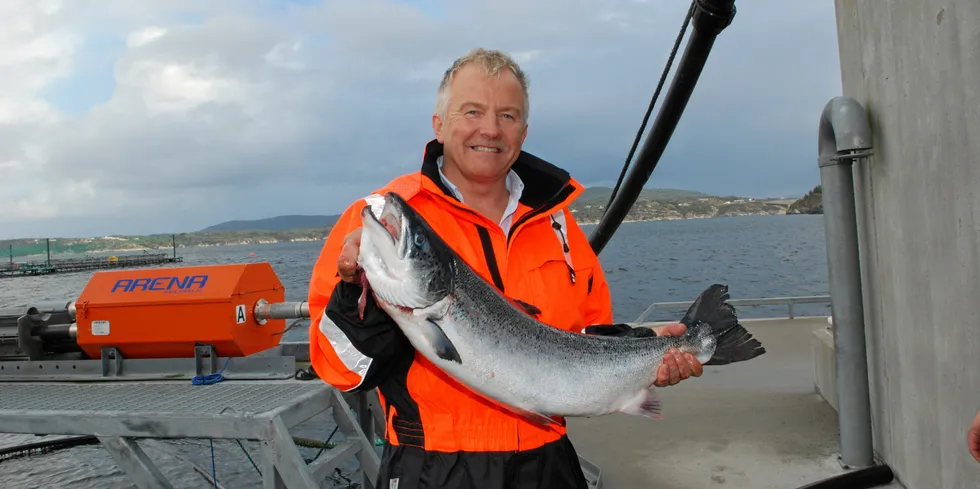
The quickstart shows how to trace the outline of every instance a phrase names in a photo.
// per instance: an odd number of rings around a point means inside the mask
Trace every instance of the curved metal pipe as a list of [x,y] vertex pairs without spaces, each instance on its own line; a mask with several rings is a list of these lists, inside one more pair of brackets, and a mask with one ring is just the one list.
[[692,32],[681,60],[650,133],[637,156],[636,162],[615,198],[603,215],[590,237],[590,244],[596,254],[600,253],[624,219],[638,197],[663,153],[695,87],[718,34],[731,24],[736,11],[733,0],[697,0],[692,18]]
[[838,398],[841,462],[849,467],[865,467],[874,465],[870,399],[863,303],[852,166],[854,159],[871,155],[872,134],[864,109],[855,99],[844,97],[836,97],[827,103],[820,117],[818,135],[818,164],[820,169],[828,266],[836,361],[836,387]]
[[872,132],[864,109],[861,104],[851,97],[835,97],[826,103],[820,118],[818,133],[818,154],[820,167],[841,164],[837,162],[841,158],[851,159],[870,155],[872,147]]

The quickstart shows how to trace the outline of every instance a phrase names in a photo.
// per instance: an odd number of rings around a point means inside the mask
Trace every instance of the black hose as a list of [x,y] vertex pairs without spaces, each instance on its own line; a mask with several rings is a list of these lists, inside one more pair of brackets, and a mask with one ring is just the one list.
[[866,468],[853,470],[849,472],[803,486],[797,489],[862,489],[876,487],[891,483],[894,479],[894,474],[888,465],[876,465]]
[[590,237],[590,244],[596,254],[600,253],[619,226],[638,197],[661,156],[684,110],[707,59],[717,35],[730,24],[735,14],[734,0],[696,0],[692,17],[692,32],[680,63],[653,127],[638,156],[635,164],[623,186],[605,212]]
[[18,445],[10,447],[0,448],[0,461],[35,454],[44,454],[56,451],[80,446],[98,444],[100,440],[95,436],[86,435],[80,436],[61,438],[32,443]]

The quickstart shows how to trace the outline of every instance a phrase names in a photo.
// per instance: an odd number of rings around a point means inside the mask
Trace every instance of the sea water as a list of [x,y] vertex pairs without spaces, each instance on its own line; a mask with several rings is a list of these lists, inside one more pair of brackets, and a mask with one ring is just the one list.
[[[822,216],[760,216],[624,223],[600,254],[603,271],[610,286],[616,322],[634,321],[652,302],[691,301],[711,283],[728,284],[732,299],[828,294],[827,271]],[[103,448],[97,445],[63,450],[49,454],[0,461],[0,480],[5,489],[48,487],[63,489],[92,489],[133,487]],[[220,483],[229,488],[261,487],[261,479],[236,442],[214,441],[215,465],[211,465],[211,445],[208,440],[148,441],[139,443],[176,487],[210,487],[203,476],[190,465],[194,464],[209,474],[213,471]],[[312,242],[177,248],[186,265],[270,262],[286,289],[286,301],[305,301],[311,268],[322,248],[322,242]],[[71,300],[81,291],[92,272],[0,280],[0,307],[23,305],[42,300]],[[324,440],[334,426],[325,418],[317,417],[302,425],[299,436]],[[787,315],[786,305],[739,308],[740,317],[774,317]],[[829,315],[829,306],[823,304],[795,305],[796,315]],[[323,487],[345,487],[356,465],[349,464]],[[33,442],[33,435],[0,435],[0,447]],[[662,310],[655,311],[648,320],[678,319],[684,310]],[[307,330],[301,327],[287,332],[286,341],[306,340]],[[256,444],[242,443],[258,465],[260,456]],[[299,447],[307,459],[315,456],[317,449]],[[582,226],[587,235],[593,226]]]

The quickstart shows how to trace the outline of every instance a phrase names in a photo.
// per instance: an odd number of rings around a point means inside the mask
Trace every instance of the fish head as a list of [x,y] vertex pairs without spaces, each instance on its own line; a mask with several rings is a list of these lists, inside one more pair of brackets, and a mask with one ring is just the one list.
[[377,218],[368,205],[360,212],[363,226],[358,260],[376,299],[403,312],[427,308],[445,299],[453,290],[456,264],[453,252],[424,219],[401,197],[394,193],[387,193],[384,197],[384,207]]

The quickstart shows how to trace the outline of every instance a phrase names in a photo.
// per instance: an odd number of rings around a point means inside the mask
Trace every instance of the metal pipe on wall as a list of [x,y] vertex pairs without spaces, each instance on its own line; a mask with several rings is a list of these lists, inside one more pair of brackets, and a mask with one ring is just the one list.
[[862,287],[861,279],[852,166],[855,160],[869,156],[872,148],[872,134],[864,109],[856,100],[846,97],[835,97],[826,104],[819,121],[818,154],[822,191],[836,360],[836,385],[838,400],[841,462],[848,467],[868,467],[874,465],[874,457]]

